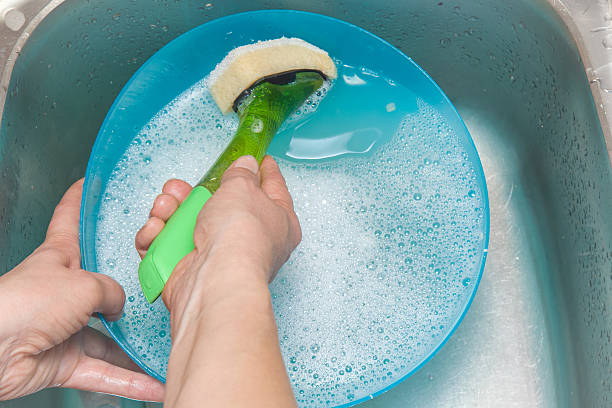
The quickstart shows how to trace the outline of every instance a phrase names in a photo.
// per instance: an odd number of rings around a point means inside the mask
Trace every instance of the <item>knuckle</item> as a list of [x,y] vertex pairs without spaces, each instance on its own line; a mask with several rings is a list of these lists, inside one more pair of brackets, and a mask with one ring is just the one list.
[[144,227],[137,231],[137,232],[134,239],[134,243],[136,248],[139,249],[143,249],[144,245],[143,244],[144,239],[143,238],[142,231]]
[[176,202],[176,200],[172,195],[163,193],[157,196],[154,205],[165,206],[174,205]]
[[240,189],[245,189],[249,188],[249,186],[253,184],[251,180],[243,173],[242,169],[236,169],[233,174],[230,174],[230,177],[227,183],[233,187],[231,188]]
[[254,185],[254,181],[256,177],[252,172],[244,168],[238,167],[236,168],[232,168],[226,171],[222,178],[222,181],[234,183],[235,182],[239,182],[245,185],[250,184]]
[[163,184],[162,191],[164,193],[166,193],[175,185],[180,182],[180,180],[175,178],[173,178],[168,180]]
[[48,259],[50,264],[55,264],[62,265],[68,267],[71,263],[71,257],[66,251],[66,246],[59,241],[47,241],[36,250],[36,253],[43,258]]
[[103,291],[103,284],[93,273],[85,271],[81,271],[78,279],[82,282],[83,290],[97,302],[98,299],[101,298]]
[[294,243],[293,247],[295,248],[301,242],[302,238],[302,232],[301,227],[299,223],[297,223],[294,234]]
[[157,207],[158,206],[164,202],[164,200],[165,194],[158,194],[154,200],[153,204],[153,208]]

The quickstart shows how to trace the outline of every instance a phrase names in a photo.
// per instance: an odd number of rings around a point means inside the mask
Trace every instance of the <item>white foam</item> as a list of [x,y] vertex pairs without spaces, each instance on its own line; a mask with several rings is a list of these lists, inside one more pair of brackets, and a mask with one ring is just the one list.
[[[371,155],[344,157],[335,160],[301,162],[278,160],[294,200],[303,231],[303,240],[271,286],[283,355],[300,406],[320,406],[335,405],[358,399],[380,390],[398,380],[424,358],[424,353],[439,343],[454,323],[470,294],[479,270],[482,249],[483,201],[477,183],[477,175],[457,135],[452,132],[444,118],[434,108],[420,101],[417,113],[406,116],[397,133]],[[196,182],[223,149],[237,126],[235,115],[220,115],[203,81],[176,99],[141,131],[119,164],[107,186],[98,224],[97,247],[99,269],[121,282],[128,297],[124,317],[118,324],[135,349],[157,371],[164,374],[170,345],[168,315],[160,301],[151,307],[145,302],[137,281],[138,257],[132,243],[135,233],[146,220],[150,206],[166,180],[172,176]],[[326,88],[287,123],[314,111]]]
[[[456,155],[459,143],[440,115],[432,108],[420,102],[418,114],[406,117],[398,134],[371,157],[343,159],[330,163],[308,166],[280,162],[303,227],[304,240],[272,285],[273,301],[277,317],[283,354],[301,406],[324,405],[329,399],[333,405],[361,398],[384,388],[399,379],[425,357],[424,353],[438,344],[457,318],[476,278],[480,257],[477,251],[482,242],[482,198],[478,197],[474,170],[468,164],[465,153]],[[439,130],[435,136],[431,136],[432,121]]]

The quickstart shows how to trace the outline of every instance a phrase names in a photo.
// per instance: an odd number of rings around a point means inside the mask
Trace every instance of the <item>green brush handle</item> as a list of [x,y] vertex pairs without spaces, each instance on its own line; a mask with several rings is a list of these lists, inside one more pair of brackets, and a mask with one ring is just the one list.
[[256,86],[240,105],[238,111],[240,121],[236,133],[228,146],[210,169],[166,223],[165,227],[152,243],[139,266],[139,279],[143,292],[149,303],[155,301],[162,291],[173,270],[180,260],[194,249],[193,235],[198,214],[206,202],[219,187],[221,178],[226,169],[238,158],[244,155],[253,155],[260,164],[273,137],[286,118],[296,109],[316,90],[322,85],[323,79],[320,74],[313,72],[303,72],[295,74],[295,81],[285,84],[279,84],[264,82]]

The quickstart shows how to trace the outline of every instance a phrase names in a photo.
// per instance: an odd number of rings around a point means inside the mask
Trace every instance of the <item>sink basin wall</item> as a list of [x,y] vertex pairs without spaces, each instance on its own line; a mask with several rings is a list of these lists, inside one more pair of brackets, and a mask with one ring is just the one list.
[[612,172],[600,124],[577,48],[560,19],[545,1],[518,0],[503,2],[495,0],[385,2],[384,9],[376,2],[273,1],[204,3],[196,0],[143,2],[119,0],[90,1],[70,0],[57,7],[32,33],[14,67],[0,129],[0,273],[9,270],[41,242],[52,210],[69,184],[83,175],[93,141],[110,105],[127,80],[149,56],[176,36],[211,19],[236,12],[265,8],[285,8],[319,12],[357,24],[391,42],[421,65],[445,91],[464,118],[482,157],[490,191],[492,229],[490,254],[482,284],[466,320],[440,353],[414,377],[366,405],[383,407],[405,405],[459,406],[495,403],[504,406],[573,406],[606,407],[612,405]]

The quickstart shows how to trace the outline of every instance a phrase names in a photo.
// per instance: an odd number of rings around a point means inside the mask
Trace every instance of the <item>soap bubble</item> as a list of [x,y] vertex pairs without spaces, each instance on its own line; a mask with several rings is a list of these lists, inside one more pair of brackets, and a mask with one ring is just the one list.
[[[483,244],[483,199],[474,168],[458,134],[454,133],[442,114],[420,99],[415,112],[405,115],[393,137],[367,154],[301,162],[282,157],[276,157],[290,190],[303,231],[303,240],[270,287],[282,351],[300,407],[334,405],[362,398],[397,381],[424,358],[450,330],[467,301],[478,275]],[[100,206],[96,240],[98,270],[120,281],[128,297],[123,318],[117,323],[135,352],[154,370],[165,376],[171,339],[165,325],[169,315],[161,301],[149,306],[140,291],[137,274],[139,258],[133,246],[134,235],[147,219],[151,204],[168,178],[180,178],[195,184],[229,142],[238,125],[236,115],[221,115],[203,81],[186,91],[164,109],[136,135],[108,181]],[[331,87],[328,83],[282,126],[291,126],[314,112]]]

